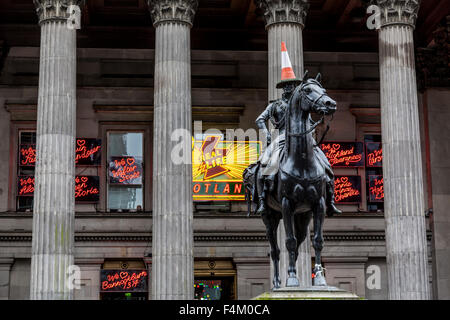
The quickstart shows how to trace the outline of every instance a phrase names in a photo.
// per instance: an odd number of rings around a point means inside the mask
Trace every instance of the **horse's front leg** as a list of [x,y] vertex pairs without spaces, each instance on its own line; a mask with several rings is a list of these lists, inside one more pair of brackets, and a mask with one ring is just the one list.
[[289,259],[288,276],[286,283],[286,287],[292,287],[299,286],[299,282],[296,276],[296,265],[295,267],[296,259],[297,241],[294,235],[293,224],[293,213],[288,198],[283,197],[282,202],[282,213],[283,219],[286,235],[286,247],[288,251],[289,255]]
[[318,286],[326,286],[327,284],[323,272],[323,268],[321,264],[321,253],[323,246],[323,225],[326,208],[325,207],[325,200],[323,196],[319,202],[314,211],[314,229],[313,246],[315,250],[315,263],[314,272],[313,285]]

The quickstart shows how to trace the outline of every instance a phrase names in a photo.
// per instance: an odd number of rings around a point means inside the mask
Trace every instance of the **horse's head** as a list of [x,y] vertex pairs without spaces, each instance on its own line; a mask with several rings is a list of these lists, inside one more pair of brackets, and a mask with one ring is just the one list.
[[311,113],[311,112],[316,113],[323,115],[330,115],[334,113],[337,109],[336,102],[327,95],[326,90],[322,86],[320,82],[321,78],[320,72],[315,79],[310,78],[306,80],[301,84],[299,89],[302,97],[301,108],[305,111]]

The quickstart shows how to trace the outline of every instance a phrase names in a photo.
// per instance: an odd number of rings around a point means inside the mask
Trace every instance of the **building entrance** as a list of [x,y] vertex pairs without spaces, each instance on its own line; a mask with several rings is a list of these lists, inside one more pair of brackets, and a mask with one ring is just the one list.
[[231,260],[196,260],[194,263],[195,270],[194,293],[194,299],[199,300],[215,300],[224,301],[237,299],[236,286],[237,288],[236,280],[237,276],[236,269]]
[[100,272],[100,300],[148,300],[148,291],[149,273],[143,261],[105,261],[102,269]]

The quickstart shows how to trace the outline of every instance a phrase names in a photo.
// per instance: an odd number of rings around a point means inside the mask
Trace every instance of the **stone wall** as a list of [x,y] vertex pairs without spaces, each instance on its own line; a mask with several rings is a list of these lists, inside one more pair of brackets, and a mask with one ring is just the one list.
[[430,159],[430,164],[432,187],[432,206],[433,210],[431,222],[431,227],[433,231],[432,250],[432,254],[434,262],[433,267],[433,293],[435,299],[450,299],[450,270],[449,266],[450,262],[450,213],[448,209],[450,206],[450,184],[448,180],[450,173],[450,90],[446,89],[433,88],[426,90],[424,103],[427,103],[428,115]]

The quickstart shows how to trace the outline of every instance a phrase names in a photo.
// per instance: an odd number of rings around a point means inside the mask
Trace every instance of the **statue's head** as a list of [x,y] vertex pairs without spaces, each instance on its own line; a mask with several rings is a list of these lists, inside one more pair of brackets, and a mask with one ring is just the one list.
[[294,91],[296,87],[299,83],[295,82],[288,82],[284,84],[282,88],[283,92],[283,99],[289,99],[292,94]]
[[302,109],[308,112],[312,112],[317,113],[323,115],[330,115],[334,113],[337,109],[337,105],[335,101],[329,97],[325,90],[322,86],[321,81],[321,74],[319,73],[314,80],[313,78],[307,79],[304,76],[304,81],[300,87],[300,91],[302,91],[303,95]]

